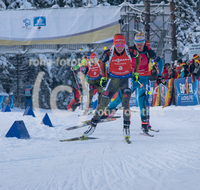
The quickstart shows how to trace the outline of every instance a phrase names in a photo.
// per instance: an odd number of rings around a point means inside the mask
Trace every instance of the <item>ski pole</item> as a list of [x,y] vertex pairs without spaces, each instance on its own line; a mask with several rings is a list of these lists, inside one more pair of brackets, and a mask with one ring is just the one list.
[[73,72],[76,83],[80,91],[80,88],[75,74],[74,70],[72,70]]
[[167,87],[162,83],[161,83],[168,91],[169,89],[169,87]]
[[138,81],[137,81],[140,85],[141,86],[147,91],[150,96],[151,92],[152,91],[149,91],[145,88],[143,84],[142,84]]

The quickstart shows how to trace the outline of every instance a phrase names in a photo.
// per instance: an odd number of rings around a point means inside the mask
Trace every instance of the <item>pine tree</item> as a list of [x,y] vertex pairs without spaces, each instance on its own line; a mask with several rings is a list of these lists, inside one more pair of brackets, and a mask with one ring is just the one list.
[[178,0],[180,1],[176,1],[176,16],[177,20],[176,25],[177,23],[177,28],[176,33],[177,31],[178,53],[178,58],[182,58],[184,62],[185,61],[189,59],[189,56],[187,50],[187,46],[190,44],[196,43],[200,43],[200,34],[196,32],[200,29],[199,28],[200,23],[197,15],[197,4],[198,0]]
[[8,94],[11,90],[12,92],[12,87],[13,87],[11,78],[12,74],[12,72],[13,72],[15,68],[12,63],[9,62],[5,56],[0,56],[0,83],[3,87],[4,89]]

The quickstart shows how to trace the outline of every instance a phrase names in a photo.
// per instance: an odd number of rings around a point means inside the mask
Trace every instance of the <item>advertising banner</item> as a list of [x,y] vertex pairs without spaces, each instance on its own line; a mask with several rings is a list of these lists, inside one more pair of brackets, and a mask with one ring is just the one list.
[[189,51],[189,60],[191,60],[192,59],[194,54],[199,54],[200,50],[200,44],[190,44],[188,45]]
[[149,81],[149,84],[148,89],[151,93],[152,94],[148,94],[147,97],[147,106],[152,106],[153,100],[153,95],[154,89],[155,81]]
[[120,16],[120,7],[114,7],[109,6],[109,7],[78,8],[64,9],[66,8],[58,9],[50,9],[28,10],[24,10],[0,11],[0,45],[21,45],[44,44],[61,44],[98,43],[107,42],[113,39],[113,37],[115,34],[120,32],[120,26],[119,22]]
[[[167,93],[167,88],[163,87],[165,86],[161,84],[160,87],[161,103],[161,106],[164,106],[166,101]],[[166,80],[166,86],[168,86],[168,80]]]
[[191,77],[189,77],[188,80],[189,89],[189,93],[187,95],[186,83],[186,79],[184,78],[177,79],[175,82],[176,98],[176,105],[178,106],[182,106],[197,105],[198,103],[198,94],[197,81],[195,80],[196,81],[192,83]]
[[130,100],[130,107],[136,106],[137,108],[138,106],[138,100],[137,93],[138,95],[137,88],[132,94]]
[[153,108],[155,106],[160,106],[160,88],[157,84],[156,81],[154,87],[153,100],[152,104]]
[[198,88],[198,102],[200,105],[200,81],[198,80],[196,80],[196,81]]
[[166,84],[166,86],[162,85],[163,87],[164,89],[165,87],[165,105],[164,103],[163,107],[169,106],[173,103],[172,102],[174,94],[174,79],[169,79]]

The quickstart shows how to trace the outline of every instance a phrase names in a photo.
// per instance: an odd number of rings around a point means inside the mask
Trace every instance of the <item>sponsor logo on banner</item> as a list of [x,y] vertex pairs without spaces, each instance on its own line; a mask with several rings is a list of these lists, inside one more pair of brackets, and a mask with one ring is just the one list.
[[27,26],[31,25],[31,21],[30,20],[26,18],[26,19],[23,20],[25,27],[29,27]]
[[46,17],[40,16],[42,17],[34,17],[34,26],[39,26],[37,27],[46,26]]
[[147,104],[148,106],[152,106],[153,99],[154,85],[155,81],[149,81],[149,84],[148,89],[151,93],[152,94],[147,94]]
[[130,107],[133,107],[134,106],[138,107],[137,94],[137,88],[132,94],[130,100]]
[[186,83],[185,78],[177,79],[176,82],[176,93],[177,97],[176,95],[177,100],[176,101],[177,105],[185,106],[192,105],[197,105],[198,103],[197,94],[197,90],[195,90],[197,86],[195,88],[195,82],[192,83],[191,78],[192,77],[188,77],[188,83],[189,89],[188,87],[189,94],[187,91],[186,87]]
[[23,20],[23,24],[22,28],[29,29],[31,28],[31,20],[26,18]]

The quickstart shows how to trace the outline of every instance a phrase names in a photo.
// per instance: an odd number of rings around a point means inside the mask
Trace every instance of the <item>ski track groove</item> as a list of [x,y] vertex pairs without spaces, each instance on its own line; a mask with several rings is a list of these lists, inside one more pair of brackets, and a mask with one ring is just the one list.
[[[125,159],[118,155],[118,153],[116,151],[115,149],[115,152],[117,156],[121,161],[123,164],[123,162],[126,163],[128,163],[126,164],[133,168],[135,172],[133,173],[136,175],[138,175],[139,172],[141,174],[141,178],[144,178],[144,176],[147,176],[145,172],[141,172],[140,167],[139,169],[136,165],[135,167],[135,163],[138,163],[138,160],[136,160],[133,162],[132,163],[134,164],[130,164],[130,162],[126,159]],[[153,179],[151,176],[148,176],[148,178],[152,181],[157,183],[158,181]],[[126,166],[126,168],[129,168],[127,170],[131,169],[130,168]],[[144,163],[140,164],[143,165],[143,164]],[[146,170],[146,167],[145,168]],[[131,180],[132,182],[132,179]]]
[[[84,179],[84,171],[83,167],[84,161],[87,155],[90,155],[88,153],[92,151],[90,150],[86,152],[83,157],[81,163],[81,177],[83,184],[87,190],[90,190],[90,187],[87,187],[86,183]],[[87,164],[89,165],[88,162]]]
[[112,190],[112,187],[110,187],[109,182],[107,181],[109,181],[106,176],[106,171],[104,161],[105,163],[104,158],[106,149],[105,147],[102,153],[102,158],[101,159],[102,163],[103,173],[105,175],[103,175],[108,188],[110,189],[107,189],[107,190],[111,189],[109,190]]
[[125,178],[130,180],[126,182],[128,182],[129,183],[129,185],[132,180],[130,176],[132,175],[129,173],[129,170],[127,166],[128,165],[125,165],[124,161],[123,163],[124,159],[123,158],[123,162],[121,156],[119,156],[114,148],[115,147],[112,147],[110,146],[111,151],[116,155],[120,162],[120,166],[121,165],[123,170],[123,174],[125,174]]

